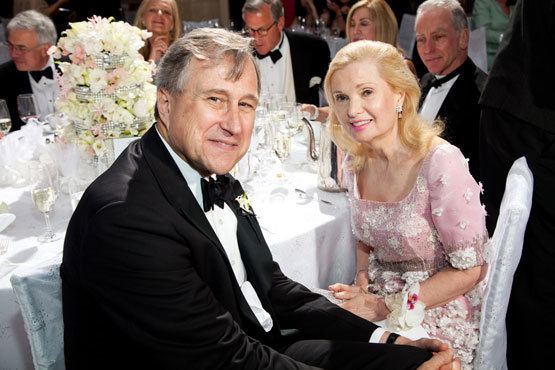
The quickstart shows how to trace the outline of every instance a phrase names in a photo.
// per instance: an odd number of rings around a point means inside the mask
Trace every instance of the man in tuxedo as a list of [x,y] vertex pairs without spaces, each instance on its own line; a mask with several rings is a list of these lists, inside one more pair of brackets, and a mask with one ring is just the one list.
[[12,122],[11,131],[17,130],[25,123],[20,119],[17,107],[17,96],[21,94],[33,94],[38,114],[43,117],[54,111],[54,104],[58,91],[58,87],[54,77],[55,70],[53,60],[47,53],[48,49],[56,43],[57,36],[55,26],[49,18],[33,10],[28,10],[18,14],[7,24],[7,43],[11,61],[0,65],[0,80],[2,84],[0,88],[0,99],[6,99]]
[[[340,369],[413,369],[426,360],[421,369],[451,368],[452,353],[437,340],[421,340],[413,342],[380,329],[370,322],[353,315],[284,276],[272,258],[256,219],[240,184],[227,173],[243,156],[249,145],[260,87],[257,69],[248,39],[222,29],[197,29],[173,44],[159,64],[157,75],[157,122],[140,140],[133,142],[107,171],[91,184],[84,194],[68,226],[61,269],[64,324],[65,359],[67,369],[139,368],[174,369],[310,369],[315,367]],[[284,329],[296,329],[295,334],[283,335]],[[385,345],[368,341],[374,341],[410,345]],[[427,350],[441,351],[433,357]]]
[[319,88],[324,79],[330,60],[330,54],[328,45],[324,40],[316,36],[304,33],[285,31],[284,9],[281,0],[247,0],[243,7],[242,12],[246,33],[254,39],[254,47],[256,51],[257,63],[261,73],[262,92],[284,94],[288,101],[319,105]]
[[491,70],[480,101],[482,109],[480,138],[481,172],[484,188],[485,205],[488,212],[487,225],[491,233],[495,227],[509,169],[516,159],[524,155],[534,178],[532,205],[525,233],[521,259],[514,276],[506,320],[507,328],[507,363],[509,369],[546,369],[552,366],[552,353],[555,346],[555,317],[552,312],[555,305],[555,280],[552,275],[555,262],[555,168],[555,102],[553,98],[555,79],[552,69],[552,49],[555,44],[555,0],[522,0],[517,2],[509,25]]
[[469,164],[470,171],[475,178],[479,180],[479,160],[478,151],[480,110],[478,100],[487,75],[476,66],[468,56],[469,29],[465,13],[458,0],[427,0],[420,5],[417,10],[415,25],[417,50],[428,71],[421,79],[420,83],[422,91],[419,110],[422,117],[430,122],[436,119],[441,119],[445,124],[444,138],[459,148],[466,157],[470,159]]

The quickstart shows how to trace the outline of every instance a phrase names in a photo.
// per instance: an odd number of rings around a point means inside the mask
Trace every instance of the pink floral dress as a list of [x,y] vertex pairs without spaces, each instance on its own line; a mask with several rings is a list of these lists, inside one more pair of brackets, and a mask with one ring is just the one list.
[[[349,170],[350,158],[346,159],[344,182],[348,190],[352,209],[351,215],[353,231],[357,239],[374,248],[369,260],[370,291],[383,296],[400,292],[405,285],[423,281],[448,266],[462,270],[484,264],[484,251],[488,238],[485,226],[485,210],[480,201],[481,185],[477,184],[468,171],[468,162],[458,148],[450,144],[441,144],[430,151],[424,159],[414,187],[404,199],[398,202],[381,202],[361,199],[358,191],[356,174]],[[431,337],[445,341],[454,349],[461,360],[465,369],[470,369],[479,337],[479,324],[483,285],[479,284],[474,289],[442,306],[427,310],[422,325]]]

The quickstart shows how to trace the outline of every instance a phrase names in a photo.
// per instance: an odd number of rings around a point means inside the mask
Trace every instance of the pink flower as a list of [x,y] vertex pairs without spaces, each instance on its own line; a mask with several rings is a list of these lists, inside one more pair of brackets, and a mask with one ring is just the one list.
[[84,49],[81,45],[77,44],[76,43],[74,50],[74,51],[70,57],[69,57],[72,62],[76,64],[80,64],[84,63],[86,56],[85,50]]

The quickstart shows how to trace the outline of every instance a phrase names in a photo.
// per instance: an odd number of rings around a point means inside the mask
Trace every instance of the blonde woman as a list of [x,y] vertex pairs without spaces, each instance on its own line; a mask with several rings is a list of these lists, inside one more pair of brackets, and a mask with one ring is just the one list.
[[157,63],[165,53],[170,45],[181,36],[181,20],[175,0],[143,0],[138,9],[135,18],[134,25],[142,29],[152,32],[152,36],[146,41],[145,45],[140,51],[145,59]]
[[[397,47],[398,26],[396,18],[392,10],[385,0],[360,0],[351,7],[346,19],[346,36],[348,42],[355,42],[363,40],[368,40],[381,41]],[[311,118],[323,122],[328,116],[328,108],[324,107],[318,108],[313,105],[305,105],[305,110],[311,114]],[[408,68],[416,75],[416,71],[414,65],[410,60],[406,59],[404,61]]]
[[330,65],[324,85],[330,108],[330,127],[335,143],[347,154],[344,165],[343,184],[348,190],[352,208],[352,227],[357,239],[357,274],[354,286],[335,284],[329,287],[336,298],[346,300],[340,305],[355,314],[372,321],[386,320],[388,330],[401,331],[421,325],[431,337],[445,341],[454,349],[466,369],[470,369],[479,335],[479,317],[482,295],[481,280],[485,273],[484,250],[488,237],[485,225],[485,212],[480,202],[480,187],[469,173],[467,162],[459,149],[439,137],[442,128],[441,121],[431,126],[420,119],[417,113],[420,91],[416,80],[395,47],[381,42],[362,41],[349,44],[339,51]]

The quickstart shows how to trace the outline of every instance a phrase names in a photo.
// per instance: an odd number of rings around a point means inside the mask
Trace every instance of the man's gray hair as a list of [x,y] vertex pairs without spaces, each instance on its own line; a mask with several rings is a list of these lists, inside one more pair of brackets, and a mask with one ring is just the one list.
[[214,28],[199,28],[192,31],[172,44],[161,60],[157,68],[155,80],[158,89],[162,89],[175,96],[182,93],[189,78],[189,66],[194,58],[207,62],[213,66],[218,65],[225,58],[232,57],[233,65],[225,79],[237,81],[242,75],[248,63],[252,63],[256,71],[257,81],[257,91],[260,92],[260,75],[253,56],[252,39],[227,30]]
[[242,15],[244,19],[245,13],[256,12],[260,11],[261,8],[265,5],[269,5],[271,10],[272,17],[275,23],[278,21],[280,17],[284,16],[284,9],[281,0],[246,0],[244,5],[242,9]]
[[434,9],[444,9],[450,11],[452,16],[452,21],[454,26],[456,30],[460,31],[469,28],[468,23],[465,12],[458,0],[427,0],[420,5],[417,10],[416,15],[417,17],[423,13],[429,10]]
[[19,13],[9,21],[6,28],[8,36],[11,31],[20,30],[32,30],[36,32],[37,36],[37,40],[39,44],[47,44],[55,45],[57,41],[57,33],[54,24],[50,18],[34,10],[28,10]]

